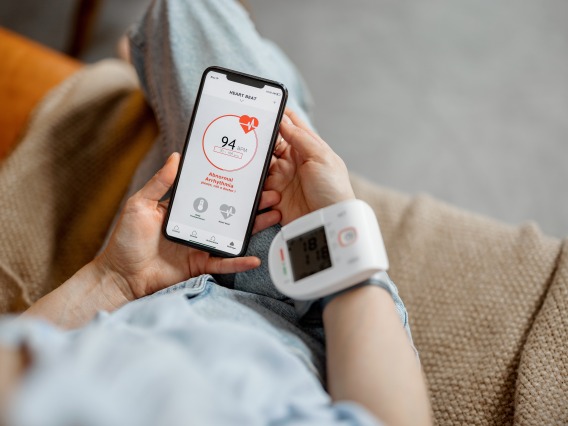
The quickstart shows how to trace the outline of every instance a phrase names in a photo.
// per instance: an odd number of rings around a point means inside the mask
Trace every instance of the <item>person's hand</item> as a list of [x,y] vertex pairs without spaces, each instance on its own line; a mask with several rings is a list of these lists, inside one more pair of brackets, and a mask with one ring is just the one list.
[[[155,292],[183,280],[206,273],[224,274],[245,271],[260,266],[260,260],[255,257],[225,258],[214,257],[205,252],[174,243],[164,238],[161,231],[167,210],[167,203],[159,201],[167,192],[174,182],[181,155],[173,153],[162,169],[138,192],[127,201],[107,247],[95,261],[104,270],[111,271],[117,286],[129,301]],[[279,222],[280,216],[278,211],[272,210],[257,216],[252,233],[260,231]],[[280,201],[280,195],[274,191],[263,191],[259,207],[260,210],[272,207]]]
[[348,172],[344,162],[336,153],[291,110],[287,109],[280,127],[280,133],[283,139],[277,145],[264,190],[280,192],[282,200],[273,207],[282,214],[281,224],[285,225],[298,218],[311,212],[344,200],[355,198],[350,182]]

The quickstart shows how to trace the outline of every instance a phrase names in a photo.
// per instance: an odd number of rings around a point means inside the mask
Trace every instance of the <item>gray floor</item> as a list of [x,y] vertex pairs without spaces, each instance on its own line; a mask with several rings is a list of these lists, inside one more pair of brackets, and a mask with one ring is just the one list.
[[[533,219],[549,234],[561,237],[568,235],[568,171],[564,164],[568,159],[568,4],[565,0],[440,0],[434,1],[352,0],[348,2],[335,0],[250,0],[260,32],[279,43],[298,65],[312,90],[317,105],[316,124],[322,135],[346,161],[349,168],[381,184],[410,193],[426,192],[456,205],[515,224]],[[62,24],[70,13],[72,1],[19,0],[0,4],[0,22],[58,48],[63,46],[67,29]],[[148,0],[106,1],[93,46],[84,59],[93,60],[113,54],[115,40],[128,24],[140,14]]]

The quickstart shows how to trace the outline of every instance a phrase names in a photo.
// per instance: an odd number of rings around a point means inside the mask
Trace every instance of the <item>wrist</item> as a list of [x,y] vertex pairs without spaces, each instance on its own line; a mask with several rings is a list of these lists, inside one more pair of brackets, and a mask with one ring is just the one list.
[[382,287],[371,285],[365,285],[366,283],[351,288],[333,298],[324,306],[322,311],[324,323],[328,322],[330,318],[341,316],[344,311],[361,311],[367,306],[379,303],[385,306],[395,304],[388,290]]
[[104,295],[112,306],[116,309],[127,303],[136,299],[136,298],[127,279],[115,268],[108,258],[105,252],[104,252],[96,258],[91,263],[97,276],[97,280],[99,287],[100,294]]
[[324,313],[329,305],[334,301],[365,287],[377,287],[383,289],[388,298],[393,299],[391,289],[387,288],[387,286],[371,279],[362,282],[353,286],[321,298],[308,301],[295,301],[295,305],[296,311],[301,318],[306,315],[311,311],[313,307],[317,307],[320,313]]
[[80,327],[89,321],[100,311],[106,311],[111,312],[121,307],[133,299],[132,294],[128,292],[129,288],[124,287],[124,280],[99,257],[90,262],[78,271],[62,285],[33,304],[23,315],[42,318],[60,327],[68,329]]
[[[347,296],[353,293],[358,295],[365,294],[362,290],[368,289],[369,290],[374,289],[375,291],[367,294],[380,294],[382,299],[386,299],[390,305],[394,305],[396,311],[403,326],[406,330],[411,341],[410,329],[408,323],[408,314],[405,306],[399,294],[396,286],[386,272],[379,272],[371,278],[358,285],[344,291],[333,294],[329,296],[321,301],[322,314],[329,315],[327,307],[336,306],[332,311],[335,312],[338,304],[342,306],[353,302],[345,303],[350,300]],[[361,303],[365,306],[365,298],[361,297]],[[336,300],[340,303],[333,304]]]

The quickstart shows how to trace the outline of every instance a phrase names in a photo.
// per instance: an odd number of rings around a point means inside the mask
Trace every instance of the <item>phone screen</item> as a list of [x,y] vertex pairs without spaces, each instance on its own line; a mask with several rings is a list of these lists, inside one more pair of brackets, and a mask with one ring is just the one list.
[[209,251],[232,255],[242,255],[254,219],[256,204],[260,195],[262,178],[270,156],[272,145],[286,100],[286,91],[282,85],[261,80],[240,77],[227,70],[209,69],[204,74],[200,93],[194,114],[170,206],[165,231],[167,237]]

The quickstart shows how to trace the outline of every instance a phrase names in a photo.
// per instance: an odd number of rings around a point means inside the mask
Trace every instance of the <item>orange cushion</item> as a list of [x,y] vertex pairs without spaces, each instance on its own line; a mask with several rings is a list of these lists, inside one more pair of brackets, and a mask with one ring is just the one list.
[[6,157],[15,146],[24,129],[31,111],[49,90],[81,67],[81,63],[74,60],[64,55],[42,46],[0,27],[0,101],[0,160]]

